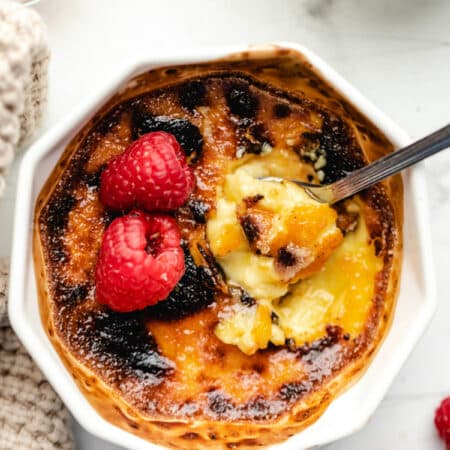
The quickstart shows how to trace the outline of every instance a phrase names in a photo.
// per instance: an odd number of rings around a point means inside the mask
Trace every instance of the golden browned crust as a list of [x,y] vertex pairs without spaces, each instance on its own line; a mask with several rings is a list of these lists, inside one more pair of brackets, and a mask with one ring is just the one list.
[[[296,135],[300,140],[292,144],[298,151],[317,141],[328,150],[326,181],[331,181],[351,170],[392,150],[392,146],[381,133],[313,73],[299,55],[283,51],[271,59],[254,61],[218,62],[211,65],[161,69],[141,75],[111,100],[81,131],[68,147],[40,194],[36,208],[36,231],[34,235],[34,252],[42,322],[53,344],[85,395],[101,415],[116,425],[153,442],[175,448],[246,448],[278,442],[303,429],[318,418],[336,395],[355,381],[365,368],[384,337],[393,314],[401,261],[402,186],[400,177],[395,177],[361,195],[364,217],[376,250],[384,260],[383,270],[378,274],[373,302],[364,331],[350,339],[330,323],[326,337],[297,349],[285,347],[271,348],[251,356],[242,355],[235,347],[221,343],[212,332],[221,309],[232,301],[209,252],[204,230],[204,215],[214,209],[215,187],[222,178],[224,161],[240,156],[236,152],[254,152],[267,140],[272,146]],[[194,307],[189,313],[166,307],[118,317],[96,303],[93,294],[92,275],[102,231],[112,218],[97,201],[98,173],[106,162],[122,151],[139,133],[162,128],[183,135],[184,146],[197,177],[197,188],[187,206],[176,214],[185,242],[191,279],[186,279],[182,289],[193,289]]]

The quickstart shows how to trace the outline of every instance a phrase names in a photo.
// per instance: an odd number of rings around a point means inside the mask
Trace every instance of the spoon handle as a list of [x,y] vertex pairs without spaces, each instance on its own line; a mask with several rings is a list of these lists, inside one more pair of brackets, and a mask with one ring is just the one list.
[[364,167],[353,172],[344,178],[328,186],[333,196],[333,203],[350,196],[392,175],[397,173],[426,158],[440,151],[450,147],[450,125],[448,125],[417,141],[410,145],[392,153]]

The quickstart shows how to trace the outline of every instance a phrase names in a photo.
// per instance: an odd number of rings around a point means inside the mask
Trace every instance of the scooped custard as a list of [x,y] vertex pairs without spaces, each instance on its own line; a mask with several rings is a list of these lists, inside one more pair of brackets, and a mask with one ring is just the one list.
[[[215,213],[205,226],[212,253],[224,271],[229,286],[243,289],[256,303],[251,307],[233,307],[217,325],[215,333],[223,342],[236,345],[246,354],[252,354],[258,350],[267,348],[269,344],[283,345],[289,338],[299,347],[326,334],[326,328],[331,322],[355,337],[362,331],[374,291],[375,276],[382,268],[382,260],[376,256],[364,222],[356,223],[359,207],[357,200],[346,202],[344,207],[351,210],[355,216],[354,230],[345,237],[337,225],[337,213],[332,207],[314,201],[299,187],[290,182],[280,183],[259,180],[272,164],[272,158],[277,164],[277,176],[289,176],[288,162],[295,160],[295,156],[284,150],[282,157],[269,155],[252,158],[226,177],[224,188],[220,192]],[[295,176],[301,177],[301,164]]]
[[[299,53],[276,48],[270,53],[235,55],[223,61],[150,70],[132,80],[91,119],[70,143],[40,194],[36,207],[34,253],[42,322],[59,355],[94,408],[110,422],[152,442],[171,448],[248,448],[270,445],[284,440],[316,421],[335,397],[358,378],[381,343],[392,317],[401,262],[402,186],[400,177],[394,177],[334,206],[315,202],[295,183],[261,180],[265,175],[327,184],[394,150],[387,138],[317,75]],[[185,272],[167,298],[152,306],[127,313],[116,312],[97,300],[95,278],[103,236],[112,222],[130,211],[108,209],[99,199],[100,177],[106,166],[141,136],[157,131],[171,133],[180,144],[196,183],[185,204],[169,213],[180,231]]]
[[[272,175],[275,170],[280,177],[292,175],[300,180],[304,175],[300,161],[295,165],[296,171],[289,168],[298,157],[292,150],[271,149],[264,155],[244,158],[240,165],[234,164],[230,174],[226,175],[223,187],[219,189],[215,212],[206,224],[206,233],[212,253],[224,271],[228,284],[241,288],[259,303],[252,308],[234,308],[229,316],[220,321],[216,329],[216,334],[223,342],[237,345],[246,355],[268,347],[269,342],[276,345],[283,345],[287,338],[295,338],[291,331],[286,334],[284,325],[275,311],[275,306],[283,310],[284,296],[302,280],[322,270],[327,259],[343,241],[343,234],[336,224],[337,214],[331,207],[314,201],[300,187],[288,182],[280,183],[257,179],[268,173]],[[328,322],[323,321],[322,334]],[[272,324],[272,316],[278,318]]]

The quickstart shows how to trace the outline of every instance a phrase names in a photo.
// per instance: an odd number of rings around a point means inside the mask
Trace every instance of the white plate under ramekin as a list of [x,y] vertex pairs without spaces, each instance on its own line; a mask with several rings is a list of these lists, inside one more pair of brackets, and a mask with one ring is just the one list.
[[[156,450],[161,448],[131,434],[105,421],[93,408],[79,390],[50,343],[42,327],[39,314],[31,245],[33,229],[34,203],[41,188],[67,144],[80,128],[95,112],[103,102],[131,77],[146,70],[168,65],[203,62],[251,49],[253,52],[270,48],[268,45],[255,47],[242,46],[168,51],[152,50],[123,62],[113,78],[104,82],[103,86],[85,99],[82,104],[31,147],[24,158],[20,168],[16,203],[9,297],[9,312],[11,323],[16,333],[78,422],[91,433],[103,439],[134,450]],[[332,402],[321,418],[311,426],[283,443],[272,446],[272,450],[299,450],[327,443],[345,436],[363,427],[380,402],[432,317],[436,304],[429,232],[427,199],[423,168],[420,164],[404,174],[404,210],[405,214],[403,267],[398,301],[393,322],[386,338],[367,371],[356,384]],[[408,135],[316,55],[300,45],[289,43],[279,43],[275,45],[298,51],[342,94],[373,122],[398,148],[411,142]]]

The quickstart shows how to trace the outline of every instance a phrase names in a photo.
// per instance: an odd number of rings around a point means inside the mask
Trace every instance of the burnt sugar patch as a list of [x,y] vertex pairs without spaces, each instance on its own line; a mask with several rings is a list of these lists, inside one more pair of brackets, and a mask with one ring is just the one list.
[[47,249],[50,260],[53,264],[58,266],[66,261],[67,257],[63,241],[64,231],[68,222],[70,212],[76,204],[76,199],[68,188],[67,192],[61,191],[53,196],[43,211],[39,220],[39,224],[40,232],[47,245]]
[[156,116],[144,111],[142,111],[140,107],[136,107],[133,111],[132,116],[132,139],[135,140],[144,134],[157,131],[162,131],[173,134],[183,149],[187,157],[192,157],[195,161],[201,156],[203,144],[202,136],[198,128],[188,120],[184,118],[175,118],[170,116],[160,115]]
[[103,311],[89,312],[79,318],[78,326],[83,327],[84,343],[95,356],[94,361],[98,368],[118,369],[124,374],[134,373],[139,376],[145,377],[149,375],[155,380],[163,378],[173,370],[173,364],[159,353],[155,341],[144,325],[142,312],[124,313],[118,313],[106,308]]
[[286,383],[281,386],[279,393],[280,398],[285,401],[290,402],[294,402],[301,398],[304,395],[310,392],[312,387],[312,383],[307,380],[302,380],[304,381],[296,382]]
[[288,117],[291,113],[291,109],[289,105],[285,103],[278,103],[274,105],[273,110],[273,114],[274,118],[278,119],[282,119]]
[[106,114],[95,126],[94,130],[98,133],[103,136],[112,131],[115,126],[118,125],[122,118],[124,112],[125,106],[124,104],[120,104]]
[[187,246],[183,245],[185,261],[185,273],[167,299],[160,302],[154,306],[148,308],[147,310],[150,317],[162,320],[172,320],[179,319],[197,312],[206,307],[214,301],[215,289],[216,281],[209,267],[196,265]]
[[225,416],[229,413],[235,409],[235,407],[229,398],[228,398],[219,390],[214,389],[209,392],[207,398],[208,396],[208,406],[210,411],[216,416]]
[[92,189],[94,190],[98,190],[100,183],[101,174],[105,167],[106,167],[106,163],[105,165],[102,165],[99,169],[94,172],[89,172],[87,171],[82,174],[82,179],[84,183],[87,187]]
[[254,121],[250,119],[243,119],[238,121],[237,128],[237,136],[239,144],[237,148],[236,156],[241,157],[246,153],[255,154],[257,155],[266,153],[267,151],[271,151],[273,143],[269,132],[263,123],[258,121]]
[[303,133],[302,136],[305,140],[311,143],[316,143],[319,152],[323,152],[326,159],[326,165],[323,169],[324,173],[323,183],[327,184],[338,180],[364,165],[364,158],[362,153],[355,141],[349,126],[341,120],[331,117],[327,113],[323,113],[323,122],[322,131],[318,133]]
[[204,106],[208,105],[206,96],[207,92],[205,84],[206,83],[199,80],[194,80],[181,85],[178,89],[178,94],[179,100],[181,105],[189,111],[193,110],[199,106]]
[[245,80],[226,80],[224,86],[224,92],[226,101],[231,113],[242,118],[255,118],[259,104],[257,96],[251,92],[249,82]]
[[286,402],[285,400],[272,399],[259,395],[242,404],[236,404],[224,393],[219,389],[212,388],[207,395],[209,413],[213,418],[238,420],[239,419],[261,421],[272,419],[278,416],[285,410]]
[[90,287],[86,284],[69,284],[59,280],[55,287],[56,301],[66,307],[72,308],[85,301],[89,294]]
[[59,234],[63,231],[68,221],[68,217],[70,212],[76,204],[76,199],[68,189],[67,192],[63,192],[59,195],[54,196],[49,203],[41,220],[41,225],[47,228],[47,230],[50,235]]
[[206,217],[211,207],[206,203],[199,199],[191,198],[186,205],[189,209],[189,211],[194,221],[198,224],[206,224]]

